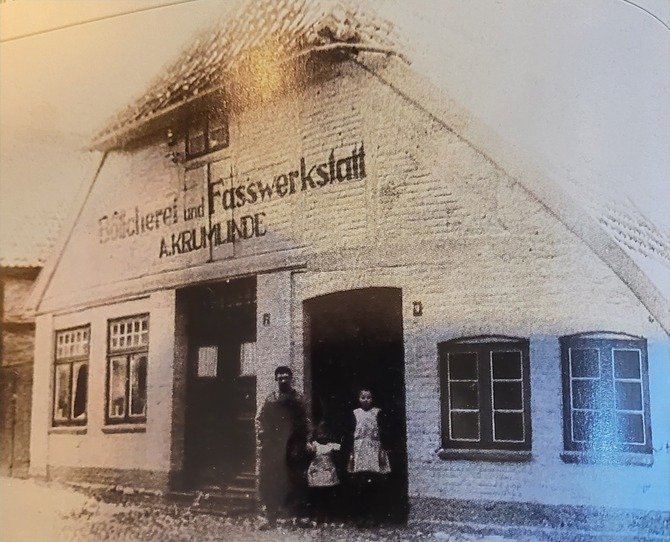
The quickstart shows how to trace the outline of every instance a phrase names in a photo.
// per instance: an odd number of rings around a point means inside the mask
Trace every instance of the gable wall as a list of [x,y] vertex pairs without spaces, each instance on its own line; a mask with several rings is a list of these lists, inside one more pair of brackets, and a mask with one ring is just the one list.
[[[308,167],[327,161],[332,149],[338,159],[365,145],[366,178],[335,182],[225,212],[219,207],[212,219],[223,222],[261,213],[267,234],[237,243],[161,256],[161,239],[208,224],[207,218],[183,220],[184,206],[197,206],[204,194],[206,167],[192,161],[184,175],[165,156],[169,150],[163,142],[132,154],[110,155],[47,293],[42,310],[68,312],[70,307],[97,303],[109,296],[127,296],[213,278],[267,270],[256,266],[267,254],[302,254],[292,262],[303,269],[292,276],[292,333],[281,346],[300,368],[303,353],[302,300],[339,290],[372,286],[395,286],[403,289],[410,488],[411,496],[609,505],[608,496],[593,490],[609,479],[621,494],[620,506],[667,510],[668,455],[655,454],[654,467],[567,465],[562,462],[562,421],[559,336],[602,329],[648,336],[654,443],[661,448],[670,438],[661,415],[669,409],[663,389],[669,382],[667,337],[621,280],[526,190],[472,146],[450,131],[450,126],[467,127],[467,115],[446,106],[447,125],[358,67],[352,64],[340,66],[338,77],[261,108],[231,118],[231,147],[214,155],[210,174],[225,189],[256,182],[271,182],[278,174],[299,171],[302,157]],[[490,333],[525,337],[531,340],[531,382],[533,433],[533,461],[521,464],[496,464],[478,461],[443,461],[436,457],[440,428],[437,344],[453,338]],[[170,208],[177,197],[177,224],[125,239],[100,242],[100,217],[118,210]],[[54,435],[62,452],[57,462],[65,461],[73,436]],[[422,302],[424,316],[412,316],[412,301]],[[104,459],[91,454],[85,462],[93,464]],[[409,86],[425,84],[409,76]],[[374,69],[384,70],[386,66],[372,62]],[[111,463],[128,464],[120,456]]]

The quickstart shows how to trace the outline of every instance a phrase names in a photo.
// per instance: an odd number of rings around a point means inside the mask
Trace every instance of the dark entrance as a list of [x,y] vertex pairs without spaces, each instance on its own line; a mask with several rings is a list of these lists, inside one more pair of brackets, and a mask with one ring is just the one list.
[[[325,295],[305,302],[306,329],[307,378],[306,389],[311,391],[312,414],[315,422],[325,421],[337,440],[344,439],[349,428],[353,410],[358,406],[357,392],[360,387],[370,387],[374,395],[375,404],[382,409],[388,421],[391,471],[380,504],[383,518],[393,521],[406,521],[408,512],[404,360],[402,317],[402,294],[400,289],[388,288],[369,288]],[[348,515],[356,516],[356,510],[346,505],[353,501],[345,497],[342,511]],[[345,474],[343,481],[345,496],[349,480]]]
[[256,279],[252,277],[185,289],[179,292],[179,301],[187,320],[186,327],[188,349],[187,394],[185,440],[185,486],[195,488],[223,489],[237,484],[242,479],[252,478],[255,471],[255,444],[256,380],[252,366],[256,339]]

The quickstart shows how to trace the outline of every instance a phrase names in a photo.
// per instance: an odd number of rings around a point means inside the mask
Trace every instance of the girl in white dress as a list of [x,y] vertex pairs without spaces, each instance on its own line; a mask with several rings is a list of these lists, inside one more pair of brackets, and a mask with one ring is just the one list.
[[373,406],[373,399],[372,392],[368,389],[361,389],[358,398],[360,406],[353,411],[354,423],[352,449],[347,469],[352,475],[355,488],[357,504],[356,511],[364,523],[373,521],[372,515],[379,492],[382,479],[391,471],[388,454],[382,445],[379,417],[381,412],[380,408]]

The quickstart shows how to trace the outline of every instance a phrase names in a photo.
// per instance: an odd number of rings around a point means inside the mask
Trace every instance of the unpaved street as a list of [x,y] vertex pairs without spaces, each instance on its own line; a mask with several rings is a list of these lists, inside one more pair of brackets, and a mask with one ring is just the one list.
[[426,540],[444,541],[459,540],[511,540],[503,537],[488,537],[441,529],[425,530],[402,528],[359,529],[354,527],[332,524],[316,527],[302,528],[286,524],[273,531],[258,531],[259,519],[254,517],[227,518],[190,511],[188,506],[163,504],[156,505],[154,501],[143,502],[138,498],[126,499],[118,498],[116,504],[63,486],[27,480],[0,478],[0,541],[5,542],[113,541],[224,541],[228,542],[285,540],[305,542],[327,540],[339,541]]
[[[121,491],[95,490],[79,490],[53,483],[7,478],[0,478],[0,542],[22,542],[175,541],[194,542],[217,541],[234,542],[283,540],[290,542],[330,541],[345,542],[389,541],[428,542],[463,542],[484,540],[494,542],[576,540],[595,541],[612,540],[612,536],[594,535],[590,533],[536,529],[517,530],[504,526],[487,526],[472,524],[430,524],[368,529],[345,524],[330,524],[300,528],[288,522],[271,531],[259,531],[260,519],[254,516],[227,517],[202,513],[190,503],[173,504],[157,496],[127,495]],[[636,540],[624,536],[621,540]]]

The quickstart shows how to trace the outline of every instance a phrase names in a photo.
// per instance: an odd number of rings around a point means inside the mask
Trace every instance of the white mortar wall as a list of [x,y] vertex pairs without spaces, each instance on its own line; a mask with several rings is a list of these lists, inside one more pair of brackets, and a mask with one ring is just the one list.
[[[304,268],[292,276],[289,271],[258,274],[258,403],[274,388],[273,368],[283,363],[293,367],[299,388],[303,374],[302,302],[314,296],[356,288],[383,286],[403,288],[410,494],[416,496],[622,506],[668,510],[668,449],[655,452],[653,467],[570,465],[561,462],[562,424],[559,336],[597,330],[621,331],[649,338],[650,394],[655,448],[668,442],[669,381],[667,337],[628,287],[517,180],[456,133],[467,123],[467,116],[447,103],[444,117],[454,124],[445,125],[408,98],[355,65],[342,64],[337,78],[231,119],[231,148],[217,154],[212,168],[222,176],[232,168],[259,181],[296,167],[300,157],[319,162],[332,149],[344,149],[365,141],[367,178],[321,188],[262,205],[275,229],[269,243],[252,243],[214,254],[221,260],[207,264],[204,252],[163,259],[156,267],[146,262],[156,257],[158,233],[112,244],[119,249],[104,253],[93,229],[102,210],[152,204],[156,193],[165,199],[184,182],[164,156],[165,148],[161,142],[132,156],[116,155],[104,168],[91,205],[84,213],[48,294],[56,305],[76,295],[84,303],[126,286],[139,293],[147,293],[147,268],[154,289],[166,272],[179,269],[184,285],[203,280],[202,268],[221,270],[232,261],[241,262],[236,274],[248,273],[266,251],[296,247],[305,248]],[[440,427],[437,343],[453,338],[482,334],[501,334],[530,338],[533,441],[533,460],[526,464],[439,460],[434,450],[440,446]],[[51,435],[52,458],[60,464],[168,469],[171,365],[174,329],[168,293],[138,303],[157,316],[165,327],[151,336],[151,355],[166,360],[152,376],[149,417],[160,412],[166,420],[150,419],[144,434],[101,435],[103,409],[92,394],[104,393],[104,380],[92,382],[88,435]],[[90,319],[98,335],[104,327],[108,309],[98,308],[77,312],[74,319]],[[104,353],[97,344],[96,353],[97,380],[104,374]],[[406,70],[402,85],[426,91]],[[422,301],[424,316],[412,317],[412,301]],[[37,357],[51,359],[42,334]],[[87,247],[95,248],[94,267],[86,269]],[[614,483],[613,496],[601,491]],[[45,391],[42,374],[35,387]],[[35,371],[47,371],[44,359]],[[195,173],[186,181],[199,183]],[[271,324],[262,324],[267,312]]]
[[[259,412],[266,397],[276,389],[274,377],[274,370],[277,366],[286,365],[293,368],[295,387],[300,389],[302,380],[302,365],[295,362],[292,355],[291,340],[291,272],[281,272],[270,274],[262,274],[257,276],[257,350],[256,354],[257,366],[257,408]],[[270,319],[269,325],[264,323],[264,315],[268,315]]]
[[35,341],[35,358],[33,378],[31,424],[30,457],[30,464],[29,471],[31,476],[43,477],[47,475],[47,469],[49,449],[49,438],[48,431],[51,424],[52,376],[51,358],[53,339],[52,315],[41,315],[36,318]]
[[[61,315],[54,318],[54,330],[89,324],[91,328],[89,371],[88,421],[84,434],[79,434],[82,429],[65,427],[48,429],[48,456],[47,461],[50,466],[87,467],[109,469],[144,469],[150,471],[170,471],[172,396],[175,308],[174,291],[161,291],[142,299],[98,307],[76,313]],[[149,312],[149,359],[147,379],[147,424],[130,424],[126,426],[105,426],[105,410],[107,358],[107,320]],[[45,396],[52,397],[51,385]],[[49,353],[53,348],[52,341],[49,341]]]

